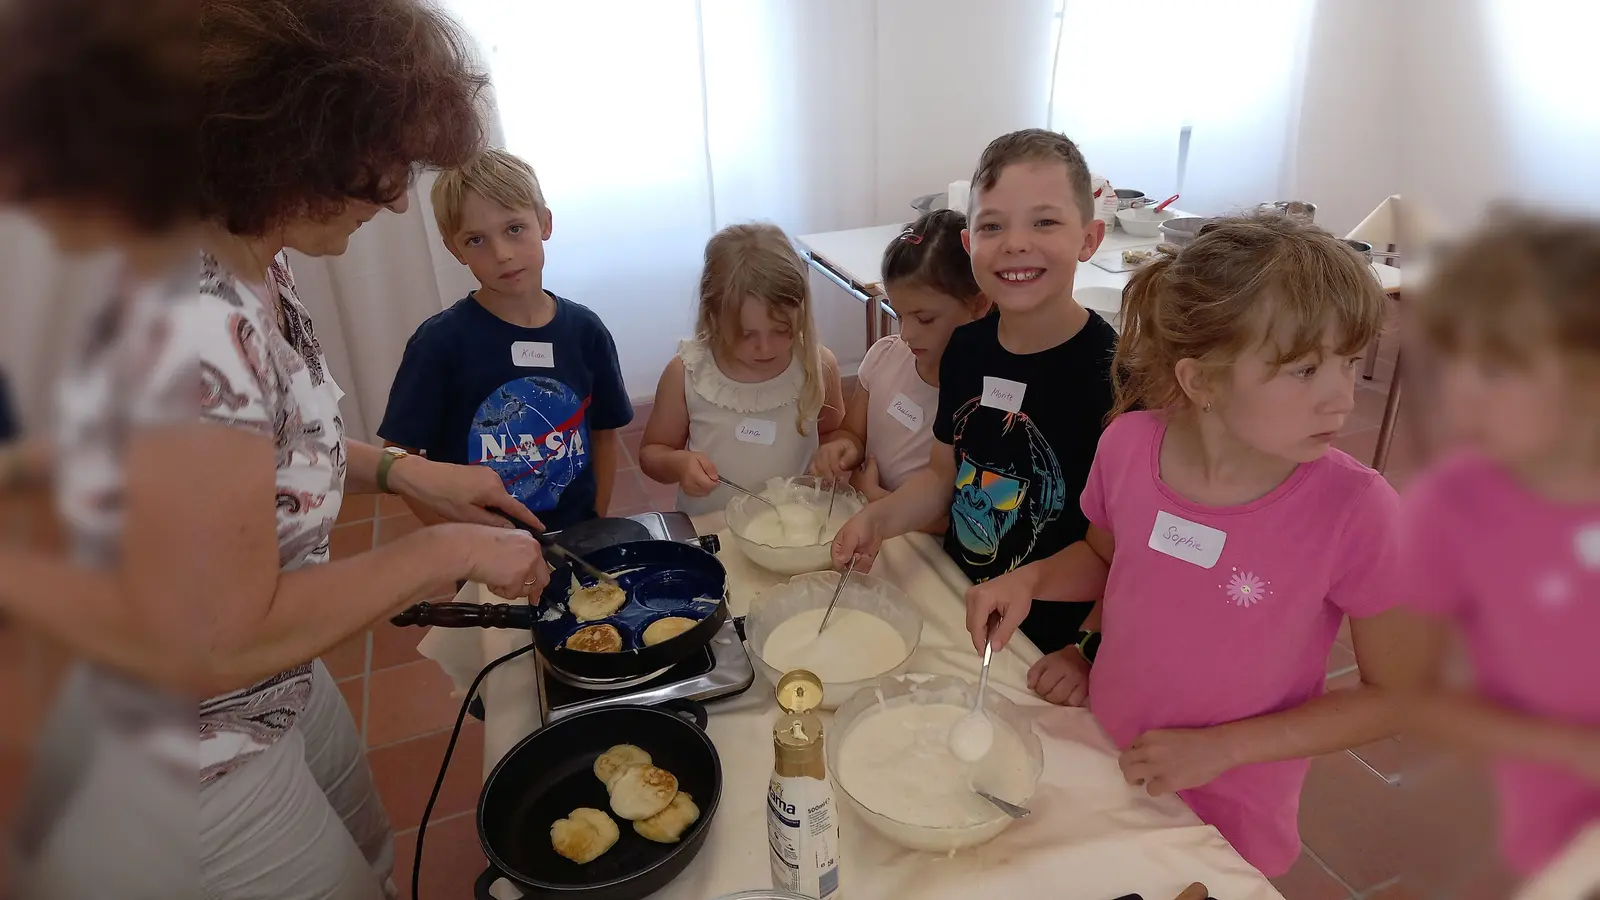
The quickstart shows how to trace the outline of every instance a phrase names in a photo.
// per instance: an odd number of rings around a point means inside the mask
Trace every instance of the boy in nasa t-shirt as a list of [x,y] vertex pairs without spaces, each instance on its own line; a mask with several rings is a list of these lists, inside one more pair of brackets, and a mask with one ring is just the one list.
[[606,514],[619,453],[616,431],[630,422],[633,415],[611,335],[593,310],[542,289],[543,243],[551,234],[551,217],[530,166],[510,154],[493,149],[463,168],[442,173],[432,192],[435,216],[448,250],[471,269],[481,288],[423,323],[409,340],[378,435],[385,441],[442,462],[490,466],[501,476],[509,493],[536,514],[550,531]]

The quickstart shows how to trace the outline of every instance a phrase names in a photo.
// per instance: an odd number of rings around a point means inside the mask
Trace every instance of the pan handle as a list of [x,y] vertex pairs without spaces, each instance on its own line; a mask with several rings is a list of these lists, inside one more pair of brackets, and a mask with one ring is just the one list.
[[707,728],[709,719],[707,710],[703,704],[697,701],[679,698],[666,701],[657,705],[657,708],[669,713],[679,718],[694,724],[703,731]]
[[411,606],[389,620],[396,626],[427,626],[457,628],[503,628],[524,630],[533,628],[534,607],[526,605],[451,602],[433,603],[425,602]]
[[690,542],[699,546],[706,551],[714,555],[720,552],[721,548],[719,536],[715,534],[699,535]]
[[495,882],[503,878],[509,882],[521,893],[521,888],[513,878],[505,873],[492,863],[489,863],[475,881],[473,897],[477,900],[497,900],[490,891]]

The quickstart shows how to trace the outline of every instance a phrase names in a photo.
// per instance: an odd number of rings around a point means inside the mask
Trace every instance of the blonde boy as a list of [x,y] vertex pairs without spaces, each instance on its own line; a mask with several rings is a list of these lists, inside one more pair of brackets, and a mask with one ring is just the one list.
[[445,462],[488,466],[500,474],[508,490],[554,530],[606,514],[618,458],[616,430],[631,422],[633,411],[622,380],[614,341],[599,316],[588,308],[547,291],[543,285],[544,243],[552,234],[552,218],[532,167],[502,150],[489,150],[462,168],[442,172],[431,193],[436,221],[448,251],[471,270],[481,287],[419,326],[407,346],[379,433],[385,442]]

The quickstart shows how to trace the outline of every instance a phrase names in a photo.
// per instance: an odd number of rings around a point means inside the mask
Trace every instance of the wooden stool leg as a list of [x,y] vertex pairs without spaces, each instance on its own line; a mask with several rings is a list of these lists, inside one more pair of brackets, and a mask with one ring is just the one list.
[[1402,356],[1397,352],[1393,374],[1380,427],[1371,468],[1384,473],[1390,452],[1400,407],[1402,392]]

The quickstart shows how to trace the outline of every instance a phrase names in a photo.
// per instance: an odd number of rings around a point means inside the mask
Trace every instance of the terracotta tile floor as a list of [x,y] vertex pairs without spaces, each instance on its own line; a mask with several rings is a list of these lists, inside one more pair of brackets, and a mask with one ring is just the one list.
[[[1275,882],[1288,900],[1391,900],[1460,895],[1465,885],[1484,898],[1505,895],[1505,876],[1482,864],[1477,872],[1450,871],[1465,846],[1483,847],[1490,815],[1477,774],[1443,773],[1424,749],[1391,739],[1314,761],[1301,810],[1303,854],[1292,871]],[[422,631],[384,625],[325,656],[362,726],[379,789],[397,830],[397,881],[409,891],[416,830],[458,708],[445,675],[414,651]],[[475,832],[474,818],[483,727],[469,720],[430,825],[422,881],[424,898],[465,898],[484,863]],[[336,553],[350,553],[393,539],[417,527],[416,519],[394,498],[348,503],[335,536]],[[639,441],[649,410],[643,406],[623,435],[624,460],[615,487],[612,514],[625,515],[673,506],[676,490],[644,478],[637,465]],[[1378,378],[1359,384],[1357,408],[1337,445],[1366,463],[1371,460],[1392,367],[1393,339],[1381,351]],[[1350,686],[1360,679],[1346,626],[1328,661],[1329,686]],[[1402,482],[1411,467],[1403,432],[1397,440],[1388,476]],[[1437,776],[1419,789],[1401,775],[1421,770]],[[1480,849],[1469,858],[1493,859]],[[1438,827],[1445,817],[1453,827]]]

